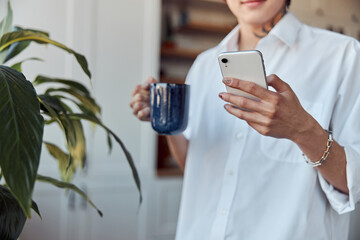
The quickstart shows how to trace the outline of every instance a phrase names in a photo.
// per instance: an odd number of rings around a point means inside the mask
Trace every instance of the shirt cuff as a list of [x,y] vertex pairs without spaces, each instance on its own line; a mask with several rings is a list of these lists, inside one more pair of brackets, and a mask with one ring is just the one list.
[[321,187],[325,194],[329,202],[332,207],[338,214],[342,214],[353,211],[357,202],[359,201],[360,197],[360,175],[355,173],[360,171],[360,159],[357,153],[350,148],[345,148],[345,151],[347,163],[346,167],[347,177],[347,182],[349,191],[349,195],[341,192],[336,189],[324,179],[322,175],[318,171],[319,180]]

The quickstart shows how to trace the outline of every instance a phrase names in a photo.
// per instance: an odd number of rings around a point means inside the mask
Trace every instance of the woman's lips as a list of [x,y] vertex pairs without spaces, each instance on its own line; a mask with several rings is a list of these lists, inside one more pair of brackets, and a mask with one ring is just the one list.
[[241,1],[241,5],[242,4],[248,7],[253,8],[257,7],[264,3],[267,0],[249,0],[247,1]]

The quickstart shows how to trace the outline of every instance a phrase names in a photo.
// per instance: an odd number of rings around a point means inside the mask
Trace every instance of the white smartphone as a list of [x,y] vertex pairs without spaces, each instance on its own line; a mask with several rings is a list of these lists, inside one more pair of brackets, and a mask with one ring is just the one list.
[[[251,50],[247,51],[226,52],[219,54],[218,59],[223,77],[235,78],[238,79],[253,82],[262,87],[268,89],[264,64],[262,55],[260,51],[256,50]],[[255,100],[259,100],[258,98],[250,94],[243,91],[226,86],[227,92],[232,94],[246,97]]]

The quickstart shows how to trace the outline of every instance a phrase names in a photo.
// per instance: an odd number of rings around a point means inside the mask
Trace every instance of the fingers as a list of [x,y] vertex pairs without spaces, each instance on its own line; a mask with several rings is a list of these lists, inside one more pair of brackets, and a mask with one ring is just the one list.
[[157,83],[158,82],[155,78],[151,77],[150,77],[144,82],[149,84],[153,83]]
[[[232,78],[227,78],[222,81],[228,86],[239,89],[255,96],[259,98],[261,104],[255,101],[245,100],[242,98],[238,98],[238,96],[230,97],[228,102],[240,107],[247,109],[251,111],[258,111],[263,113],[267,115],[271,115],[278,110],[279,107],[284,100],[282,93],[288,93],[293,94],[293,92],[289,85],[285,82],[281,80],[278,76],[273,74],[267,77],[268,85],[273,86],[277,92],[273,92],[263,88],[255,83]],[[227,101],[226,99],[223,100]]]
[[135,102],[133,105],[132,110],[133,108],[133,114],[136,115],[137,115],[139,111],[141,111],[147,107],[149,107],[149,104],[144,102]]
[[248,112],[237,108],[229,104],[228,103],[225,107],[226,111],[238,118],[243,120],[247,122],[251,127],[261,134],[265,136],[270,136],[272,133],[272,129],[275,123],[273,119],[266,117],[258,113],[254,112]]
[[132,95],[133,96],[142,91],[148,91],[150,88],[151,83],[157,83],[158,81],[152,77],[150,77],[142,84],[137,85],[134,89]]
[[155,83],[159,82],[155,79],[156,78],[150,77],[141,85],[143,88],[143,89],[147,90],[151,89],[150,88],[151,83]]
[[149,91],[150,89],[150,85],[151,83],[155,83],[157,82],[154,78],[150,77],[144,82],[144,83],[135,87],[132,93],[132,99],[130,103],[130,107],[133,108],[134,104],[137,102],[148,102],[150,97],[149,95],[150,95]]
[[273,101],[258,101],[247,98],[246,97],[238,96],[228,93],[223,92],[219,94],[219,97],[223,100],[234,105],[239,108],[245,109],[248,111],[253,112],[257,112],[262,115],[267,117],[272,118],[277,114],[278,107],[275,101],[279,101],[278,96],[274,96],[271,100]]
[[[233,78],[226,78],[222,81],[228,86],[234,88],[239,89],[255,96],[261,99],[269,99],[273,97],[273,93],[256,84],[252,82],[237,79]],[[274,87],[275,90],[279,93],[286,91],[288,91],[291,89],[289,85],[285,82],[280,79],[277,75],[273,74],[272,74],[268,76],[267,77],[267,81],[268,85]]]
[[259,112],[264,110],[263,104],[258,101],[250,99],[245,97],[233,95],[234,94],[226,93],[223,92],[219,94],[219,97],[223,100],[236,106],[241,108],[246,109],[250,111],[254,111]]
[[291,89],[289,85],[285,82],[280,79],[277,75],[273,74],[272,74],[268,76],[267,77],[267,82],[269,86],[271,86],[279,93],[286,91],[289,91],[287,90]]
[[149,121],[150,119],[150,109],[149,107],[145,107],[145,108],[137,112],[136,116],[142,121]]
[[[299,132],[298,128],[306,122],[305,111],[302,107],[296,95],[288,84],[275,75],[271,75],[267,77],[269,85],[275,88],[276,92],[272,92],[255,85],[255,84],[235,79],[224,79],[224,83],[229,86],[236,88],[254,95],[260,99],[260,101],[253,100],[227,93],[220,93],[219,96],[225,101],[232,104],[226,104],[225,107],[226,111],[238,118],[247,122],[251,127],[264,136],[270,136],[278,138],[285,138],[292,139],[295,133]],[[243,109],[236,108],[238,107]]]
[[150,97],[149,92],[143,91],[141,92],[139,92],[135,94],[132,98],[132,99],[130,103],[130,107],[133,108],[136,103],[141,103],[139,102],[146,103],[148,105],[149,105]]
[[136,117],[140,119],[140,120],[147,121],[150,119],[150,107],[149,109],[150,102],[149,104],[150,98],[150,87],[151,83],[157,83],[157,82],[154,78],[150,77],[144,82],[144,83],[135,87],[132,94],[132,98],[130,104],[129,104],[133,111],[133,113]]
[[269,122],[268,118],[256,112],[249,112],[238,108],[232,105],[228,104],[227,104],[223,107],[225,107],[226,111],[238,118],[244,120],[248,122],[254,123],[262,125],[266,125],[270,123]]
[[272,93],[272,92],[252,82],[241,80],[233,78],[225,78],[224,80],[223,78],[223,83],[228,86],[234,88],[244,91],[261,99],[267,99],[271,97]]
[[134,95],[133,94],[132,101],[141,101],[145,102],[149,101],[150,97],[150,92],[146,90],[142,89],[139,91]]
[[150,118],[150,110],[149,103],[147,102],[134,101],[132,104],[133,114],[139,119],[143,121],[148,121]]
[[132,93],[132,96],[136,95],[136,94],[142,90],[142,86],[141,85],[137,85],[134,89]]

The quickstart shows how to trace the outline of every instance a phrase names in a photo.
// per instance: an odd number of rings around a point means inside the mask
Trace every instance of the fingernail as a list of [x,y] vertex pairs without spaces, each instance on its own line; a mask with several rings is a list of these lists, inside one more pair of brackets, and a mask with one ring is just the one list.
[[222,100],[224,98],[223,93],[220,93],[219,96]]
[[227,105],[224,105],[224,107],[227,111],[229,107],[229,105],[225,104]]
[[230,84],[231,83],[231,79],[223,79],[223,82],[226,84]]

